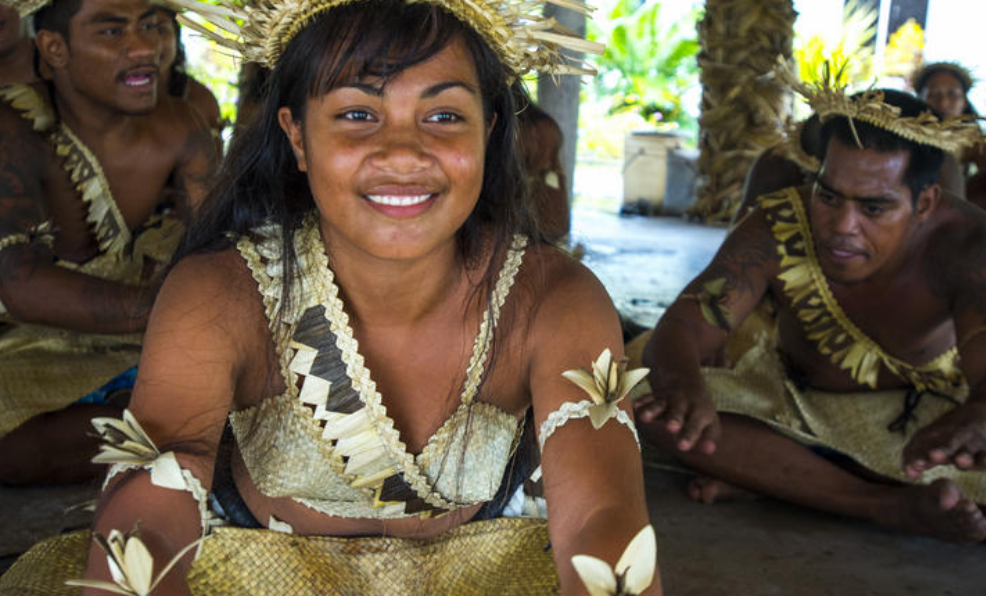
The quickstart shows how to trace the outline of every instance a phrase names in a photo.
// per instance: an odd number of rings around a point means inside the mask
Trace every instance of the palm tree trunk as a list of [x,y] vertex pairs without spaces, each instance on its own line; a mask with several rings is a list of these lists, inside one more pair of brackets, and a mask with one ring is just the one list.
[[797,15],[790,0],[706,0],[705,16],[699,25],[701,51],[698,57],[703,88],[702,111],[700,118],[700,144],[698,201],[688,214],[710,223],[728,222],[740,203],[744,178],[749,167],[760,152],[781,142],[784,124],[790,111],[790,93],[784,85],[770,74],[779,57],[791,58],[794,33],[793,25]]

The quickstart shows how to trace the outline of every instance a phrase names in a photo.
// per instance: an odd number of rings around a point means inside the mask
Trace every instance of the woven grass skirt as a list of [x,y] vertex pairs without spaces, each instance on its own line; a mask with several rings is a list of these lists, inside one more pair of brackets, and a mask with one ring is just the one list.
[[[193,594],[199,596],[407,595],[554,595],[559,593],[557,574],[549,546],[546,521],[530,519],[498,519],[465,524],[434,539],[419,540],[382,537],[346,538],[299,536],[264,530],[217,527],[205,542],[201,554],[187,577]],[[26,553],[0,578],[0,596],[79,595],[81,589],[64,586],[65,580],[82,576],[90,542],[87,530],[45,540]]]
[[[728,412],[756,418],[780,433],[805,445],[826,447],[848,456],[864,467],[882,476],[906,483],[915,483],[902,472],[903,449],[917,431],[954,408],[966,398],[960,394],[950,397],[929,393],[922,396],[910,414],[912,419],[899,431],[891,431],[890,427],[906,408],[905,390],[897,390],[833,393],[810,389],[800,389],[788,380],[776,351],[763,341],[749,350],[732,369],[704,368],[702,374],[710,397],[719,412]],[[952,466],[939,466],[925,473],[921,482],[929,483],[938,478],[949,478],[959,485],[964,495],[978,503],[986,503],[986,473],[959,470]]]

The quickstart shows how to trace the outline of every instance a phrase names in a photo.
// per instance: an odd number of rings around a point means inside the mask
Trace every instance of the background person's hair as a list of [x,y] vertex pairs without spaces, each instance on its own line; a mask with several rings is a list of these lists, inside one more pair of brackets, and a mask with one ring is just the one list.
[[183,99],[187,89],[189,78],[186,72],[186,52],[181,37],[181,27],[176,18],[176,13],[167,9],[161,9],[160,14],[166,19],[171,20],[175,46],[175,55],[174,60],[169,69],[169,77],[168,86],[166,91],[169,96]]
[[[856,136],[864,147],[882,153],[905,151],[909,153],[909,158],[903,181],[910,191],[912,204],[916,203],[918,196],[925,187],[938,182],[944,154],[941,149],[911,141],[892,132],[855,118],[851,127],[847,116],[834,116],[825,121],[821,129],[821,147],[827,151],[831,138],[836,138],[846,146],[857,147]],[[909,94],[894,90],[884,89],[884,102],[900,108],[902,117],[915,117],[924,112],[930,111],[940,119],[941,115],[921,100]]]

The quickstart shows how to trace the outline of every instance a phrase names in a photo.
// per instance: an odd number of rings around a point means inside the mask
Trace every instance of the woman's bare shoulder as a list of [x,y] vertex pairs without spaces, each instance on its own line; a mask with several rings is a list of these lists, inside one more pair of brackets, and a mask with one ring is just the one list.
[[194,254],[181,259],[168,274],[159,294],[152,318],[164,318],[169,325],[218,331],[225,335],[241,338],[258,328],[258,323],[263,323],[262,328],[267,328],[262,300],[249,268],[234,247],[219,251]]
[[572,293],[595,295],[609,300],[602,284],[591,270],[577,259],[558,248],[545,244],[534,246],[528,249],[528,254],[525,258],[525,265],[519,273],[527,283],[533,284],[543,300],[553,300],[562,299]]
[[537,337],[542,335],[553,343],[566,334],[574,338],[579,337],[619,335],[619,319],[612,301],[604,286],[590,269],[576,259],[556,248],[548,246],[539,246],[531,249],[529,259],[522,271],[522,282],[535,290],[531,294],[534,303],[530,311],[533,318],[531,327]]

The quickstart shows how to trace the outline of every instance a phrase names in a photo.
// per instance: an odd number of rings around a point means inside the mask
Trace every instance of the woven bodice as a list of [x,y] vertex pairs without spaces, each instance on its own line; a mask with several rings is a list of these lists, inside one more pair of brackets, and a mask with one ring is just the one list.
[[518,237],[507,254],[474,344],[458,407],[417,455],[409,453],[385,407],[360,353],[325,254],[316,218],[310,216],[295,236],[297,262],[290,309],[281,308],[282,279],[281,228],[273,225],[257,229],[251,237],[238,240],[237,247],[257,281],[273,336],[283,338],[276,347],[286,391],[255,406],[231,413],[230,421],[248,471],[256,487],[268,497],[289,497],[325,514],[354,518],[428,517],[490,500],[496,493],[520,429],[517,417],[495,406],[475,400],[497,319],[522,259],[525,239]]

